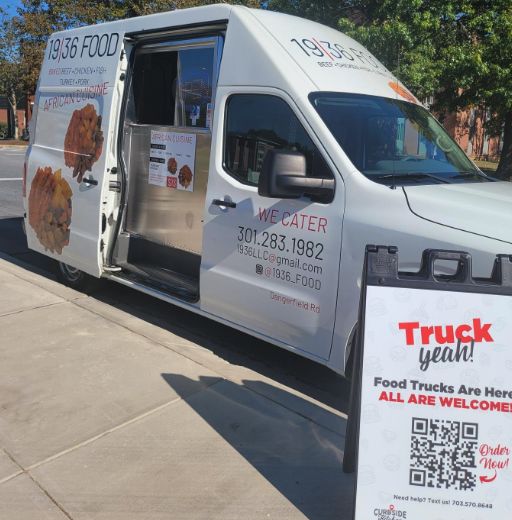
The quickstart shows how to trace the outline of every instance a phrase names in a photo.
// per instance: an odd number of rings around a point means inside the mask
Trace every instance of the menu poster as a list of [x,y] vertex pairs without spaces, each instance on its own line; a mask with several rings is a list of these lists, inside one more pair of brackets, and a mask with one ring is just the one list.
[[151,135],[148,183],[154,185],[184,191],[192,192],[194,188],[196,143],[196,135],[191,133],[169,132],[152,130]]
[[355,518],[359,520],[502,520],[512,518],[512,470],[510,462],[512,443],[512,297],[505,295],[369,285],[366,292],[357,482]]

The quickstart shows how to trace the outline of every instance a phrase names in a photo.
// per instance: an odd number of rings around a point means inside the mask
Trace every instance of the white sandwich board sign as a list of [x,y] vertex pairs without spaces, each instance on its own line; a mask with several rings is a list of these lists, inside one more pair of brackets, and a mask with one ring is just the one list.
[[[357,441],[355,520],[501,520],[512,517],[512,320],[512,265],[510,256],[497,256],[491,279],[474,280],[471,276],[471,257],[467,253],[430,250],[424,252],[422,269],[415,275],[398,273],[398,256],[396,248],[368,246],[366,257],[360,320],[362,333],[358,341],[353,393],[352,439]],[[458,263],[457,273],[450,277],[435,277],[435,262],[450,260]]]

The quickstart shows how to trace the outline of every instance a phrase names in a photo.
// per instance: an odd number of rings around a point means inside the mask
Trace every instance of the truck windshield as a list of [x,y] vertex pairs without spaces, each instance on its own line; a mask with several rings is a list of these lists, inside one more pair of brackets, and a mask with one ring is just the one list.
[[400,185],[466,182],[487,182],[495,180],[483,173],[471,162],[463,151],[429,112],[419,105],[403,101],[386,98],[353,94],[323,93],[315,93],[310,95],[311,102],[344,151],[358,170],[373,181],[389,185]]

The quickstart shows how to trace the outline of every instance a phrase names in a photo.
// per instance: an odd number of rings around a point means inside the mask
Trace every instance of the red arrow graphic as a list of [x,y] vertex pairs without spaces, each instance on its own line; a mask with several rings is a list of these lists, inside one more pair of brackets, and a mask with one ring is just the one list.
[[479,477],[481,483],[489,483],[494,481],[497,477],[497,472],[496,469],[493,477],[481,476]]

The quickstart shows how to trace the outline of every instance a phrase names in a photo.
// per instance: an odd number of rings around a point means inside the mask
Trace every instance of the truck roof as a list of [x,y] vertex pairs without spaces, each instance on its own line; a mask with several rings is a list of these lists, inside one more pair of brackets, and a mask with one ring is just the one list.
[[[220,3],[212,5],[182,9],[177,9],[164,12],[95,24],[94,27],[101,27],[102,30],[109,30],[125,33],[152,31],[158,28],[161,28],[205,23],[215,21],[228,21],[232,9],[241,10],[248,9],[243,6],[235,6]],[[86,31],[91,29],[90,25],[53,33],[56,35],[78,31]]]
[[297,97],[315,91],[345,92],[387,97],[419,103],[416,99],[373,55],[357,42],[343,33],[315,22],[282,13],[225,4],[214,5],[182,9],[72,29],[67,34],[84,31],[105,32],[117,31],[121,38],[128,34],[140,34],[172,28],[222,22],[228,25],[223,53],[219,85],[246,85],[279,88]]

